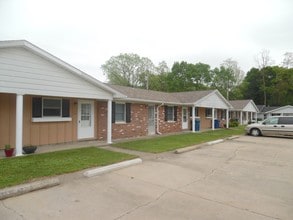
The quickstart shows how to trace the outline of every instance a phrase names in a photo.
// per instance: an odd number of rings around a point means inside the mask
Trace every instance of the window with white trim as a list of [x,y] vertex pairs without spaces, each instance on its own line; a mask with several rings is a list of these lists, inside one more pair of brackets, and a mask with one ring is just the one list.
[[116,103],[115,110],[115,121],[118,122],[125,122],[126,120],[126,107],[125,103]]
[[35,122],[57,121],[71,121],[70,114],[70,100],[68,99],[57,98],[43,97],[33,97],[32,100],[32,121]]
[[112,102],[112,123],[130,123],[131,121],[131,103],[118,103]]
[[165,121],[172,122],[178,121],[177,120],[177,108],[179,107],[175,106],[165,106]]
[[167,121],[174,121],[174,106],[168,106],[167,109]]

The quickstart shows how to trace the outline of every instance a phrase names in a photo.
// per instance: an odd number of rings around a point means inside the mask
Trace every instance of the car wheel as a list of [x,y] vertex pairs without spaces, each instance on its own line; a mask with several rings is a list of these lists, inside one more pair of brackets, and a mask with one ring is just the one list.
[[255,128],[253,128],[252,130],[251,128],[250,134],[253,136],[260,136],[260,134],[261,134],[259,129]]

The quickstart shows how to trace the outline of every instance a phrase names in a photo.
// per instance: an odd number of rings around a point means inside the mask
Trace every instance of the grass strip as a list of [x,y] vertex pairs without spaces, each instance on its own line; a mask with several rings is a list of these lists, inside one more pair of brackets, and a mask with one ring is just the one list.
[[174,135],[164,136],[148,139],[144,139],[132,141],[124,142],[113,144],[114,147],[124,148],[127,149],[145,152],[154,153],[158,153],[175,150],[176,149],[194,145],[223,138],[226,138],[235,135],[241,135],[245,133],[243,125],[238,127],[226,129],[222,129],[211,131],[206,131],[198,133],[189,133]]
[[92,167],[103,166],[127,160],[132,159],[137,157],[132,155],[110,151],[93,147],[87,147],[89,148],[84,148],[60,151],[41,154],[28,155],[26,156],[0,159],[0,188],[16,185],[39,179],[43,177],[53,176],[77,171]]

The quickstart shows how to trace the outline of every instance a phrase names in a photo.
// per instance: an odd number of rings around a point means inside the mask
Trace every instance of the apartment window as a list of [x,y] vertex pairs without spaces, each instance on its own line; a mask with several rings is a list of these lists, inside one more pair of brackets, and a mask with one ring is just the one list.
[[43,98],[43,104],[42,113],[43,117],[49,117],[53,116],[57,117],[61,117],[62,109],[61,107],[62,99],[55,99],[47,98]]
[[66,120],[71,120],[70,115],[70,100],[68,99],[57,98],[41,97],[36,97],[32,98],[32,115],[33,121],[38,122],[47,121],[41,119],[50,119],[50,118],[54,121],[55,118],[58,122],[57,118],[63,118],[63,121],[67,118]]
[[165,121],[177,121],[177,106],[165,106]]
[[221,110],[221,119],[226,119],[226,110]]
[[206,108],[205,111],[205,116],[208,117],[212,117],[212,108]]
[[118,122],[125,122],[126,120],[125,121],[126,117],[126,106],[125,104],[117,103],[116,102],[115,117],[115,121]]
[[[199,111],[198,107],[195,107],[194,110],[195,111],[195,115],[193,116],[198,117],[198,111]],[[191,106],[189,111],[190,113],[189,112],[190,116],[191,118],[192,116],[192,112],[193,108]]]
[[127,123],[131,122],[131,104],[129,103],[117,103],[113,102],[112,105],[112,123],[118,123],[125,122]]

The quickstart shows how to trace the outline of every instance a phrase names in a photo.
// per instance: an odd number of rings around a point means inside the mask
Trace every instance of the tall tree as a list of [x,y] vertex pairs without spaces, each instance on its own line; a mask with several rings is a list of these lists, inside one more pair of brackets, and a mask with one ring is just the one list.
[[261,90],[262,80],[262,76],[259,69],[257,68],[251,68],[247,73],[245,78],[242,84],[242,92],[245,99],[253,99],[256,104],[263,104],[263,91]]
[[264,49],[256,55],[255,60],[259,69],[260,69],[262,77],[263,96],[263,104],[266,105],[267,105],[267,91],[265,81],[266,83],[265,77],[266,79],[265,72],[266,71],[263,71],[264,68],[269,66],[273,65],[274,62],[270,56],[270,51],[265,49]]
[[184,61],[180,62],[175,62],[172,67],[171,70],[166,79],[167,79],[168,87],[169,92],[178,92],[192,90],[193,84],[190,77],[191,76],[192,66],[186,62]]
[[193,69],[191,77],[194,85],[194,89],[196,90],[205,89],[211,85],[211,81],[212,79],[211,74],[211,70],[209,65],[208,64],[200,63],[200,62],[193,65],[192,69]]
[[107,77],[110,83],[127,86],[137,87],[146,86],[147,84],[147,76],[155,71],[155,67],[151,60],[142,56],[142,59],[139,55],[130,53],[130,54],[125,53],[120,55],[111,57],[105,64],[101,67],[104,73]]
[[221,64],[220,68],[215,68],[212,72],[213,77],[212,80],[212,87],[218,89],[228,100],[232,98],[233,99],[237,98],[241,95],[238,88],[243,80],[244,76],[244,72],[242,71],[238,65],[237,61],[235,61],[231,59],[227,59]]
[[285,68],[289,68],[287,69],[292,68],[293,68],[293,53],[291,52],[286,52],[284,55],[283,61],[282,62],[282,66]]
[[167,75],[165,79],[167,80],[168,87],[168,91],[173,92],[187,91],[200,90],[207,89],[211,83],[211,72],[209,64],[199,63],[194,64],[185,62],[186,61],[182,61],[180,62],[175,62],[172,67],[170,72]]
[[263,74],[265,74],[265,80],[267,96],[267,105],[275,106],[282,105],[287,105],[293,103],[293,69],[288,69],[281,67],[276,66],[272,67],[268,66],[260,70],[256,68],[252,68],[247,74],[243,82],[242,86],[244,98],[248,98],[254,100],[256,104],[264,104],[263,88],[262,83],[263,85]]
[[274,97],[273,101],[274,101],[273,105],[292,105],[293,103],[293,68],[287,69],[289,68],[279,67],[273,67],[274,70],[276,74],[276,76],[274,80],[273,91],[271,95]]
[[220,68],[216,67],[212,72],[213,73],[212,88],[218,89],[224,97],[225,95],[228,100],[229,98],[229,93],[231,89],[231,85],[234,84],[235,80],[233,77],[232,72],[231,70],[223,66],[220,66]]
[[230,73],[228,74],[227,75],[227,86],[226,93],[227,93],[226,97],[229,101],[229,96],[230,92],[235,92],[235,89],[240,85],[244,78],[244,71],[242,71],[238,64],[238,62],[230,58],[225,60],[224,60],[222,64],[221,65],[226,68],[226,70]]

